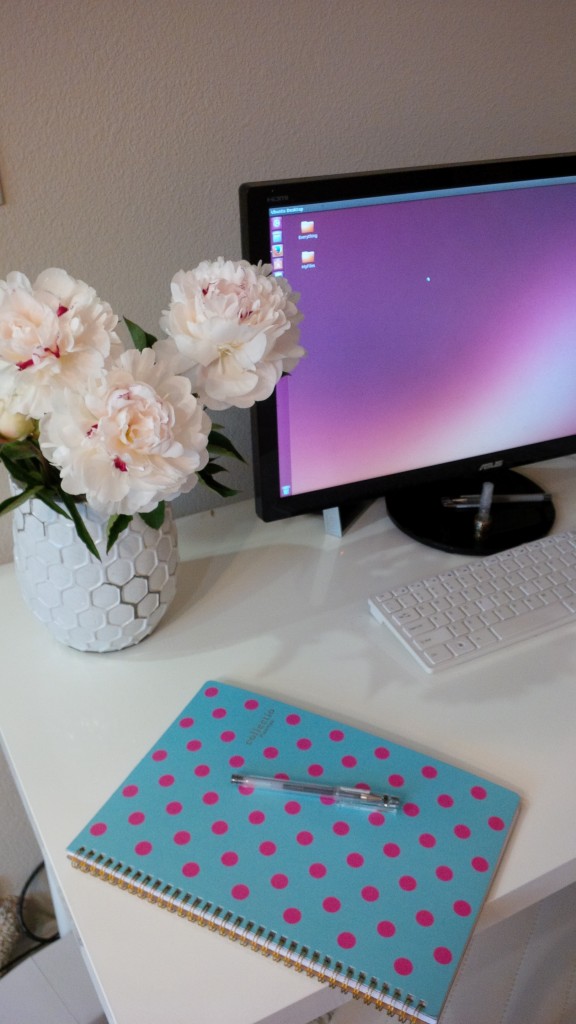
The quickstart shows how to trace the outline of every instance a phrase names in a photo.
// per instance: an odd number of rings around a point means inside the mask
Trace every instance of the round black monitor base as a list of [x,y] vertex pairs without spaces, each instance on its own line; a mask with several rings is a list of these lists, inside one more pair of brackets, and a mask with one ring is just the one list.
[[388,514],[396,526],[411,537],[428,546],[459,554],[484,556],[536,539],[548,533],[554,522],[555,510],[551,500],[493,503],[491,509],[491,523],[479,539],[476,535],[475,519],[478,509],[446,507],[442,499],[481,493],[483,480],[494,483],[494,494],[544,494],[541,487],[520,473],[510,470],[500,470],[486,475],[440,482],[434,482],[389,493],[386,498]]

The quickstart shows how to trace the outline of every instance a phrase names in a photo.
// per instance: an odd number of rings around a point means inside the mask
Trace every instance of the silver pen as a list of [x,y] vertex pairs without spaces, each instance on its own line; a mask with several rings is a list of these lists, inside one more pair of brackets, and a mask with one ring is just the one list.
[[[552,494],[543,492],[534,492],[536,493],[500,494],[494,494],[492,498],[492,504],[502,504],[548,502],[552,501]],[[442,497],[442,506],[449,508],[475,508],[479,507],[481,499],[481,494],[471,494],[455,497]]]
[[231,783],[262,789],[266,789],[278,792],[287,792],[328,798],[337,803],[345,803],[371,807],[378,806],[391,810],[395,810],[402,805],[398,797],[387,794],[378,794],[360,787],[335,786],[305,781],[297,781],[281,778],[247,774],[248,775],[232,774]]

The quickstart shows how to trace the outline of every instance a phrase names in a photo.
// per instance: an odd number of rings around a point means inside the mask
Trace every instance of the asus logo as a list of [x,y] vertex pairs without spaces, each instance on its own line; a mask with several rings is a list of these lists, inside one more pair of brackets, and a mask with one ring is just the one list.
[[491,462],[487,462],[480,465],[479,470],[480,472],[492,469],[501,468],[504,464],[503,460],[496,460]]

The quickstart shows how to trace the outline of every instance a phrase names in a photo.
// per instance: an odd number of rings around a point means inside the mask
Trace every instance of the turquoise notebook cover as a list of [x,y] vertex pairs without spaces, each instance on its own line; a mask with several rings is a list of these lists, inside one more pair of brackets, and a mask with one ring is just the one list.
[[[195,920],[206,920],[269,953],[413,1020],[437,1020],[497,867],[519,805],[518,795],[464,770],[366,732],[255,693],[216,681],[204,686],[67,849],[74,864],[135,891],[142,891]],[[339,804],[312,796],[238,787],[231,782],[232,773],[248,773],[368,788],[400,797],[402,804],[396,812]]]

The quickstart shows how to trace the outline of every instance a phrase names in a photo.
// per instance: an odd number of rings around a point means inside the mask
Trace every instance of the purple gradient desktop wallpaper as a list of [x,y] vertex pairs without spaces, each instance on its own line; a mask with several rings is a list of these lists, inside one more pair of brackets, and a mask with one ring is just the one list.
[[284,493],[299,493],[451,461],[576,433],[576,183],[500,190],[282,215],[271,220],[273,260],[301,297],[302,341],[308,354],[291,377],[282,380],[277,391],[281,482]]

